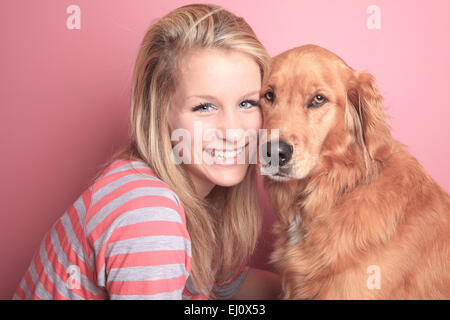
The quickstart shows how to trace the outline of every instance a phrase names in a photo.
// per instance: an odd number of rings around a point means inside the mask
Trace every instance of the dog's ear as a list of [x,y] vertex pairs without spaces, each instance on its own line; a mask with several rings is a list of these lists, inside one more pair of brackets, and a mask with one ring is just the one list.
[[386,121],[382,98],[375,83],[374,77],[370,74],[364,71],[353,71],[353,75],[349,82],[347,89],[346,126],[355,136],[357,143],[361,145],[363,152],[367,169],[369,159],[373,160],[377,159],[377,151],[388,143],[391,137],[389,127]]

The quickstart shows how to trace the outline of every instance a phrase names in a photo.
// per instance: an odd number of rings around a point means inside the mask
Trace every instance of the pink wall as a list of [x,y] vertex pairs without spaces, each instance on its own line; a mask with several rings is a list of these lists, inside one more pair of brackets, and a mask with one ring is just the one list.
[[[0,216],[0,298],[9,299],[26,269],[34,251],[48,228],[80,194],[95,171],[127,138],[130,80],[137,49],[146,28],[154,21],[172,9],[191,1],[59,0],[0,1],[0,28],[2,49],[0,55],[0,145],[2,150],[0,196],[1,211]],[[450,131],[448,124],[450,114],[449,91],[450,44],[448,40],[450,1],[328,0],[294,0],[290,1],[260,0],[245,1],[239,0],[217,1],[208,2],[221,4],[232,11],[245,17],[272,55],[305,43],[316,43],[336,52],[353,67],[367,70],[375,75],[386,102],[394,136],[404,142],[440,185],[450,192],[450,150],[448,146]],[[265,220],[263,241],[253,260],[257,266],[268,268],[266,256],[271,247],[270,225],[275,217],[262,193]],[[68,30],[66,8],[74,3],[81,8],[81,29]],[[366,9],[374,3],[381,9],[381,29],[368,29]]]

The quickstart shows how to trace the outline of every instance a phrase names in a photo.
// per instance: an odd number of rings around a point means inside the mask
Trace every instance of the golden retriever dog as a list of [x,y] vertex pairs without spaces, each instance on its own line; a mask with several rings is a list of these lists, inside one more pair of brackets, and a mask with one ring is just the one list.
[[[334,53],[315,45],[305,45],[287,51],[273,58],[271,73],[262,88],[260,102],[268,137],[262,144],[271,158],[260,159],[260,169],[271,204],[278,218],[274,228],[277,238],[271,259],[280,272],[284,299],[450,299],[450,261],[449,251],[450,229],[450,197],[431,177],[405,147],[391,136],[380,94],[371,75],[364,71],[354,70]],[[276,136],[273,129],[279,130]]]

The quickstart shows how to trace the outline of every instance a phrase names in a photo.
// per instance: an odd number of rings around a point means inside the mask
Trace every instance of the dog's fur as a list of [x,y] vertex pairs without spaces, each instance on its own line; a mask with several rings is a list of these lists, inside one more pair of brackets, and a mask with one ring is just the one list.
[[[265,175],[264,182],[272,206],[278,218],[275,227],[277,238],[272,258],[282,277],[283,299],[450,299],[450,261],[449,251],[450,229],[450,197],[430,176],[404,146],[392,137],[385,118],[382,100],[371,75],[366,72],[354,70],[335,54],[316,45],[307,45],[286,51],[273,59],[270,76],[263,86],[260,102],[264,116],[264,129],[279,129],[279,139],[291,144],[294,150],[292,158],[282,173],[284,177]],[[319,92],[330,100],[321,107],[307,107],[308,101]],[[266,90],[272,90],[275,96],[272,102],[264,97]],[[379,288],[371,286],[377,276]],[[265,174],[263,164],[260,173]]]

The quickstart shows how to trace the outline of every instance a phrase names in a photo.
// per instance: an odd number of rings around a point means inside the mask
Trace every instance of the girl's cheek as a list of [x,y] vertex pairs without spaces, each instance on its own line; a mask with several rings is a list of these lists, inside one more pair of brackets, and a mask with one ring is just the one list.
[[202,136],[203,142],[204,143],[212,142],[217,135],[217,127],[214,122],[208,121],[202,121],[201,124],[201,131],[200,131]]
[[261,112],[255,112],[254,118],[253,116],[251,120],[250,118],[248,122],[248,128],[251,129],[261,129],[263,124],[263,117]]

